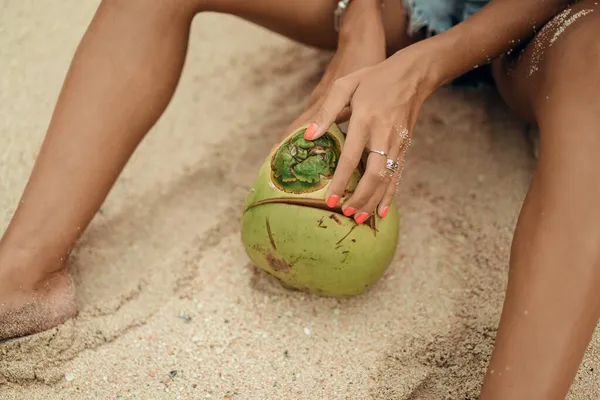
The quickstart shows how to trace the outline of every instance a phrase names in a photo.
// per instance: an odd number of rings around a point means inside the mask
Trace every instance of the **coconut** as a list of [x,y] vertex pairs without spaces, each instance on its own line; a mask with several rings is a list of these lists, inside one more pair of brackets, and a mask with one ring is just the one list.
[[306,141],[303,136],[307,126],[303,126],[290,134],[280,145],[273,149],[261,167],[247,199],[241,221],[241,236],[247,254],[255,265],[281,282],[285,287],[331,297],[348,297],[361,294],[374,285],[390,265],[395,252],[399,231],[397,206],[393,202],[387,215],[384,219],[374,214],[363,224],[357,224],[353,218],[344,216],[340,206],[355,191],[361,176],[360,169],[355,170],[338,205],[332,209],[325,204],[325,197],[343,147],[345,138],[338,126],[333,124],[325,135],[313,141]]

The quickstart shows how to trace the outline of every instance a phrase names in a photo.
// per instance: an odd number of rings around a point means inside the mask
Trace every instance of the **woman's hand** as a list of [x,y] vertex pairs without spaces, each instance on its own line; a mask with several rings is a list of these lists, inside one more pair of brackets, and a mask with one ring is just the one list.
[[[346,142],[327,196],[327,204],[331,207],[335,206],[343,194],[349,178],[359,162],[365,148],[385,152],[384,156],[371,152],[368,157],[366,172],[353,195],[346,201],[342,208],[347,216],[353,215],[358,223],[363,223],[376,208],[380,216],[385,217],[395,192],[396,180],[401,174],[405,152],[410,142],[411,133],[423,102],[437,87],[479,66],[487,63],[511,49],[520,41],[531,36],[533,32],[572,0],[534,0],[526,2],[519,0],[500,0],[491,2],[482,10],[462,23],[445,32],[405,48],[380,64],[362,69],[336,80],[320,103],[312,124],[304,135],[309,140],[319,138],[348,106],[352,113]],[[392,174],[386,167],[387,159],[398,163],[398,170]],[[518,18],[514,17],[515,9],[519,9]]]
[[[319,83],[313,91],[311,95],[306,109],[289,127],[286,131],[285,136],[286,136],[297,128],[313,119],[323,102],[324,96],[330,89],[332,84],[338,79],[366,67],[373,66],[385,60],[385,46],[384,39],[382,36],[380,46],[373,46],[368,44],[363,38],[345,43],[340,45]],[[336,119],[337,123],[347,121],[350,116],[350,110],[347,108],[340,113]]]
[[[379,0],[353,0],[343,18],[339,36],[337,50],[320,81],[310,96],[306,110],[289,126],[284,135],[286,137],[300,126],[312,120],[323,103],[324,97],[335,80],[366,67],[373,66],[385,60],[386,56],[386,42]],[[346,109],[338,115],[337,122],[347,121],[350,116],[350,109]]]
[[335,81],[321,103],[305,134],[306,140],[313,140],[323,135],[344,109],[348,107],[352,110],[346,142],[327,195],[327,206],[334,207],[342,196],[350,177],[362,158],[365,149],[371,150],[367,160],[366,171],[355,191],[342,207],[345,216],[353,216],[358,223],[364,223],[377,207],[380,217],[385,217],[395,193],[397,184],[403,168],[405,152],[408,148],[412,131],[423,102],[440,84],[434,71],[435,63],[429,55],[431,50],[424,41],[406,48],[387,60],[375,66],[364,68]]

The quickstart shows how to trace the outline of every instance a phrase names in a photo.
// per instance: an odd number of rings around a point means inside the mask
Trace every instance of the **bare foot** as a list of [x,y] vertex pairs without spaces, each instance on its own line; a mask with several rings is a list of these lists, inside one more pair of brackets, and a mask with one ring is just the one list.
[[47,330],[61,324],[77,315],[77,308],[73,283],[71,278],[65,268],[53,273],[31,288],[20,287],[11,289],[6,287],[8,280],[0,281],[0,340],[23,336]]

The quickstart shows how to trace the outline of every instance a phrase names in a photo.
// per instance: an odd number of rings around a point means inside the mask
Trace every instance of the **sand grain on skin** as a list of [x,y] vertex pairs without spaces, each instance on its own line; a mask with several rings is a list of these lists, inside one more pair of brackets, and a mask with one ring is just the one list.
[[43,331],[65,322],[77,315],[77,308],[73,283],[69,274],[63,271],[52,275],[32,293],[27,292],[19,296],[17,302],[3,303],[0,299],[0,341],[9,338],[20,337]]
[[539,65],[543,60],[546,49],[553,46],[558,39],[566,32],[568,28],[581,18],[594,12],[594,9],[584,9],[573,13],[571,9],[566,9],[558,14],[545,25],[533,41],[533,52],[531,58],[529,70],[529,76],[531,76],[539,70]]

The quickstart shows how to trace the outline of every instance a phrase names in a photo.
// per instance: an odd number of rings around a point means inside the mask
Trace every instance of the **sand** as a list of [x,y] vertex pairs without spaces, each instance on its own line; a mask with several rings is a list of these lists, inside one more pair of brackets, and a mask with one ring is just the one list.
[[[493,90],[441,89],[425,103],[398,197],[403,229],[395,260],[383,279],[366,295],[342,301],[289,292],[250,267],[239,238],[239,216],[253,177],[275,140],[300,111],[329,54],[298,45],[232,17],[206,14],[195,19],[187,64],[173,103],[134,156],[75,251],[69,266],[76,281],[80,317],[61,326],[34,336],[0,343],[0,399],[475,399],[492,346],[505,286],[511,236],[534,164],[523,134],[526,125],[511,115]],[[28,177],[72,54],[96,7],[98,1],[0,0],[0,231],[6,227]],[[600,339],[595,335],[569,399],[599,398]]]

